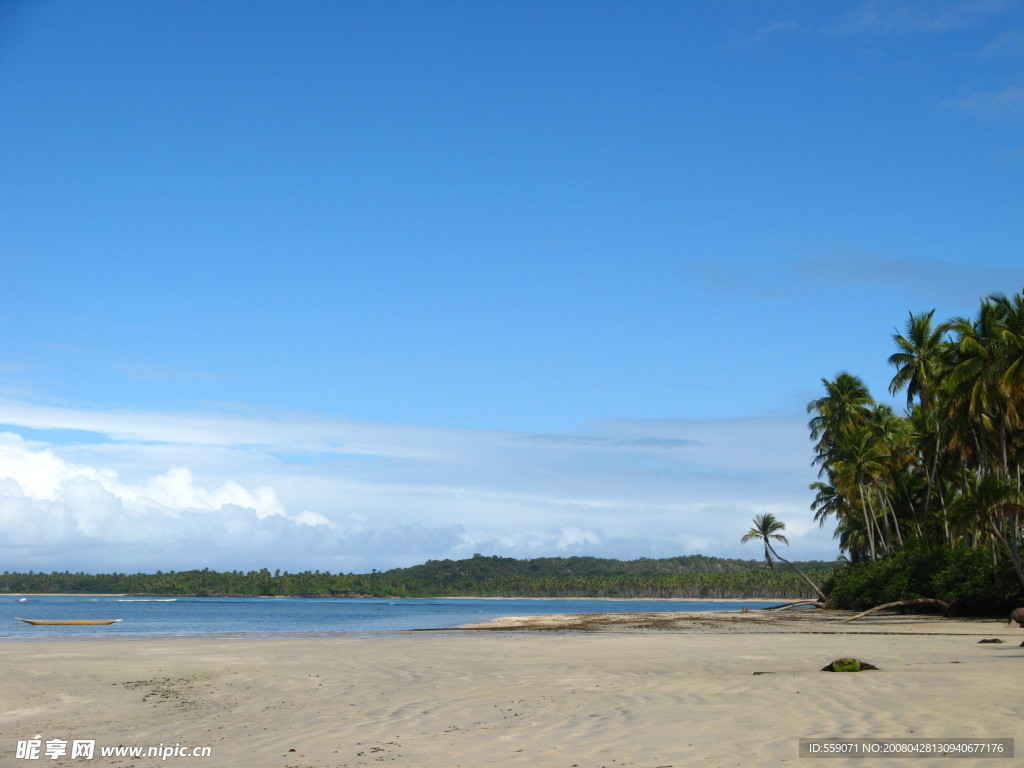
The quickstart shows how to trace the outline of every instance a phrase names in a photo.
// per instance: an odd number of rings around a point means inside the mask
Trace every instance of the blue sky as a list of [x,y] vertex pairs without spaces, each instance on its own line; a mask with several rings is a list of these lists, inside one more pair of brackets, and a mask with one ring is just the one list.
[[804,409],[824,378],[849,369],[884,398],[892,334],[913,310],[970,315],[983,295],[1024,288],[1024,9],[1003,0],[821,2],[157,2],[11,2],[0,8],[0,322],[0,559],[10,569],[303,568],[366,570],[470,554],[656,556],[690,553],[758,557],[738,542],[754,514],[770,510],[788,523],[794,557],[834,557],[832,535],[810,522],[811,451]]

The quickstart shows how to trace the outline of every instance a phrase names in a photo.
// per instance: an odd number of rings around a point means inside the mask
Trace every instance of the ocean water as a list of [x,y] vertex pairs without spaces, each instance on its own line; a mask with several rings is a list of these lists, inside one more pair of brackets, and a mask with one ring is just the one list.
[[[303,598],[226,598],[30,595],[0,595],[0,638],[40,638],[106,636],[306,634],[313,633],[368,633],[389,631],[443,629],[505,616],[636,611],[738,611],[745,605],[755,609],[780,602],[751,601],[747,602],[619,601],[556,599],[447,599]],[[32,626],[16,619],[123,619],[117,624],[106,626]]]

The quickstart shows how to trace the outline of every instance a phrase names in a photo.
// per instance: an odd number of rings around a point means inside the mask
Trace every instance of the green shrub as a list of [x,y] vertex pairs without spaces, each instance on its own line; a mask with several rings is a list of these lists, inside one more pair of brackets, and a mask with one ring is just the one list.
[[849,565],[837,572],[827,585],[826,592],[836,607],[861,610],[885,603],[918,598],[935,598],[951,604],[951,613],[959,615],[995,615],[1005,613],[1024,598],[1011,566],[1006,562],[994,563],[990,552],[982,549],[940,547],[925,549],[911,545],[905,550],[880,560]]

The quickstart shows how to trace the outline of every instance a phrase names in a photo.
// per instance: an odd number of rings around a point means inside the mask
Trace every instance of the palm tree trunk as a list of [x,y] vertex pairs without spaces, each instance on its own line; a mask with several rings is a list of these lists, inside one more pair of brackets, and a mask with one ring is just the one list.
[[787,564],[791,568],[818,594],[823,602],[827,602],[828,598],[814,582],[809,579],[796,565],[778,555],[778,554],[766,539],[764,542],[774,557],[780,561]]
[[879,490],[880,501],[883,505],[883,509],[887,507],[889,512],[898,545],[902,549],[904,543],[900,528],[899,521],[892,503],[882,494],[881,490]]
[[861,506],[868,538],[870,556],[872,560],[876,560],[876,552],[873,522],[869,516],[869,504],[866,502],[863,484],[858,484],[859,493],[861,501]]
[[[996,519],[990,513],[989,518],[990,525],[993,533],[1006,551],[1017,575],[1023,587],[1024,585],[1024,563],[1022,565],[1021,554],[1015,542],[1011,542],[1007,540],[999,529]],[[1017,516],[1013,515],[1014,527],[1016,530],[1016,520]]]

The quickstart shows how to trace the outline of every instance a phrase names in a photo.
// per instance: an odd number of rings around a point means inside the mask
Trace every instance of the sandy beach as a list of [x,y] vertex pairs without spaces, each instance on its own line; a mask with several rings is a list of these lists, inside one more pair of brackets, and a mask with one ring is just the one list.
[[[4,674],[0,720],[0,765],[108,765],[122,768],[195,764],[221,768],[333,768],[382,765],[415,768],[526,766],[581,768],[781,765],[806,761],[798,756],[799,738],[1015,738],[1024,750],[1023,631],[999,622],[889,616],[838,624],[835,617],[806,611],[797,614],[609,614],[600,618],[523,619],[479,630],[309,637],[109,639],[0,642],[0,661]],[[18,759],[18,743],[33,740],[96,741],[95,758]],[[100,746],[210,747],[211,757],[100,757]],[[826,662],[849,655],[877,665],[878,671],[842,674],[820,672]],[[867,765],[875,762],[838,757],[825,765]],[[950,765],[948,757],[918,759],[914,765]]]

